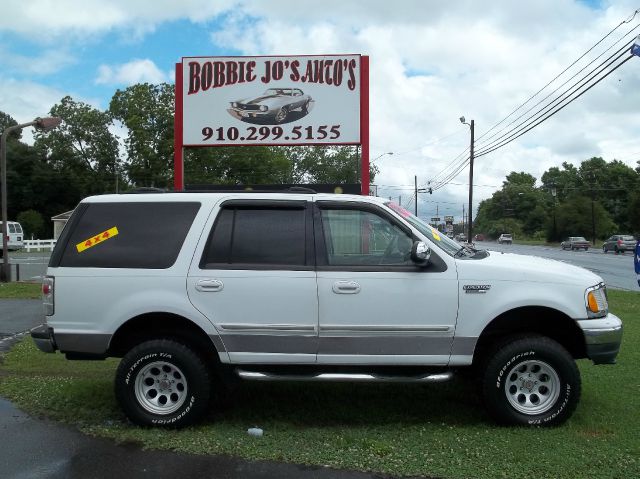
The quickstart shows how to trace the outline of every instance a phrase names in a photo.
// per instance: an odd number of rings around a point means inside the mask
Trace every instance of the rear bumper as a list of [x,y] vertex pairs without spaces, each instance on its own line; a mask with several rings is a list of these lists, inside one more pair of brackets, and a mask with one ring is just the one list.
[[43,324],[34,328],[30,332],[32,339],[39,350],[46,353],[54,353],[57,349],[53,333],[53,329],[47,326],[46,324]]
[[616,316],[610,313],[605,318],[597,319],[581,320],[577,321],[584,334],[586,347],[587,357],[592,360],[595,364],[615,364],[617,356],[619,352],[622,339],[623,329],[622,321]]

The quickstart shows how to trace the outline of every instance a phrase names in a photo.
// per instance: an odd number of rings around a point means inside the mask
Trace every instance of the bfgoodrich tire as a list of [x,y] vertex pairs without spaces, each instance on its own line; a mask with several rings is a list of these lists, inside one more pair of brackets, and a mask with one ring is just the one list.
[[572,356],[558,343],[548,338],[535,336],[534,337],[515,339],[498,348],[487,362],[482,382],[482,391],[485,404],[489,413],[498,423],[506,425],[557,426],[565,422],[573,413],[579,401],[581,389],[580,375]]
[[202,359],[189,347],[169,339],[160,339],[143,342],[127,353],[121,361],[116,373],[115,384],[115,394],[120,405],[128,418],[137,425],[176,428],[180,428],[192,424],[202,418],[207,409],[211,391],[209,371]]

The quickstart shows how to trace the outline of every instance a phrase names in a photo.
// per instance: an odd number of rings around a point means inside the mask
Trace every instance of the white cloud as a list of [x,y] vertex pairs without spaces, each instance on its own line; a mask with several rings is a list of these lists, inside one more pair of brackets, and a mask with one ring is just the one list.
[[71,36],[81,36],[105,33],[116,28],[124,28],[139,32],[149,31],[162,22],[185,18],[195,22],[210,19],[234,3],[230,0],[183,0],[179,2],[171,0],[112,0],[108,1],[100,0],[4,0],[2,4],[2,14],[0,18],[0,30],[29,36],[30,40],[56,41],[60,38]]
[[[421,186],[452,162],[469,145],[469,130],[457,120],[462,115],[476,120],[477,149],[488,143],[482,133],[513,111],[637,8],[630,0],[603,3],[600,10],[572,0],[542,0],[534,2],[495,1],[491,2],[463,1],[452,2],[398,1],[347,2],[335,0],[320,2],[271,1],[267,2],[244,2],[222,28],[212,32],[212,43],[251,55],[357,53],[369,54],[371,65],[371,157],[390,151],[397,153],[377,161],[381,171],[376,179],[384,196],[410,198],[415,174]],[[593,156],[602,156],[607,160],[628,157],[627,165],[636,166],[631,153],[640,151],[636,126],[631,118],[640,108],[640,94],[635,86],[640,78],[639,59],[634,59],[557,115],[504,148],[476,160],[474,178],[475,187],[474,204],[491,195],[511,170],[529,172],[538,178],[551,166],[560,166],[564,160],[574,164]],[[433,206],[438,201],[455,204],[459,217],[468,193],[468,168],[435,194],[420,195],[421,204]],[[634,23],[622,25],[604,44],[608,45],[639,22],[637,17]],[[566,80],[596,56],[592,52],[561,81]],[[462,133],[424,148],[420,147],[450,134],[458,127]],[[605,55],[604,59],[624,42]],[[536,97],[531,106],[543,97]]]
[[124,64],[115,66],[103,65],[99,66],[98,71],[98,75],[95,81],[96,84],[118,85],[116,84],[132,85],[138,83],[150,83],[154,84],[172,81],[172,77],[158,68],[152,60],[146,59],[136,59]]

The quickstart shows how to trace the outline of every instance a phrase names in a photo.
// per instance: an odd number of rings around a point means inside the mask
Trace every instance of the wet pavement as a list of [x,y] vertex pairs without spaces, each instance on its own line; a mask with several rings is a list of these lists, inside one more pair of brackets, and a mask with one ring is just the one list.
[[[150,478],[255,479],[389,479],[389,476],[265,461],[248,461],[225,456],[199,456],[163,451],[144,451],[137,444],[119,445],[110,440],[87,436],[72,428],[44,419],[34,418],[19,410],[7,400],[0,398],[0,478],[15,479],[124,479]],[[41,300],[28,300],[0,299],[0,351],[6,351],[31,328],[43,322]]]
[[89,437],[67,427],[45,420],[34,419],[17,409],[9,402],[0,398],[0,477],[15,479],[81,479],[98,478],[102,479],[171,478],[259,479],[380,479],[389,477],[358,472],[342,471],[320,467],[312,467],[263,461],[246,461],[224,456],[198,456],[162,451],[145,451],[136,445],[117,445],[109,440]]

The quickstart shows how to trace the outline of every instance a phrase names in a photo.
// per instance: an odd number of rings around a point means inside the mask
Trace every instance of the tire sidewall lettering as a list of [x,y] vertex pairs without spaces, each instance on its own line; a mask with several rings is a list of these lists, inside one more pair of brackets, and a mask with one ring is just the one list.
[[152,359],[160,358],[165,359],[171,359],[173,358],[172,354],[163,352],[156,353],[151,353],[147,354],[135,361],[126,374],[125,382],[128,386],[132,379],[134,371],[140,366],[144,363]]
[[525,357],[529,358],[530,357],[534,357],[537,353],[534,351],[526,351],[528,352],[523,352],[515,355],[505,363],[505,364],[500,370],[497,377],[496,382],[496,388],[499,389],[501,388],[502,379],[506,371],[512,364],[516,363],[518,359]]

